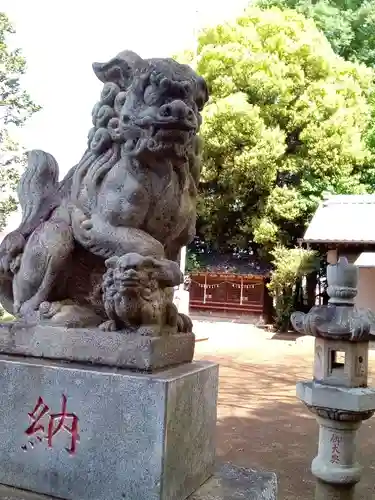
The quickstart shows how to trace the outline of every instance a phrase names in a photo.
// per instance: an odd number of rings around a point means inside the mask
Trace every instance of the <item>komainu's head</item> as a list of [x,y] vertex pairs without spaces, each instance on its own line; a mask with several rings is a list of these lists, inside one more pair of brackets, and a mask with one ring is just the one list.
[[93,68],[96,75],[104,84],[100,100],[93,109],[93,122],[94,126],[89,135],[89,144],[92,151],[99,154],[104,152],[115,142],[121,143],[124,151],[137,156],[164,156],[185,157],[190,155],[192,149],[196,148],[195,138],[201,123],[201,112],[208,99],[208,93],[205,81],[200,77],[187,65],[182,65],[171,59],[143,59],[133,52],[125,51],[106,63],[94,63]]

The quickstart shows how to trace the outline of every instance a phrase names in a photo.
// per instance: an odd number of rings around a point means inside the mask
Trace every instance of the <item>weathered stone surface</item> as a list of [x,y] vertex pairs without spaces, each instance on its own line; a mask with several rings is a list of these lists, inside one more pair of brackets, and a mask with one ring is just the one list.
[[310,382],[298,382],[296,386],[296,391],[297,397],[309,406],[315,407],[330,408],[337,411],[356,412],[366,412],[375,410],[375,388],[353,388],[330,386],[308,381]]
[[357,495],[355,493],[355,485],[331,485],[323,481],[317,480],[316,485],[314,500],[352,500],[357,498]]
[[316,416],[319,427],[319,442],[317,456],[312,460],[311,471],[317,480],[315,496],[316,500],[350,500],[354,498],[354,486],[360,479],[362,469],[356,458],[356,434],[363,420],[369,419],[375,412],[375,389],[368,388],[368,349],[371,336],[369,316],[366,311],[356,310],[354,300],[357,293],[358,267],[348,263],[347,258],[340,258],[337,264],[327,266],[328,294],[330,298],[327,306],[314,306],[308,314],[296,313],[291,318],[295,330],[316,336],[314,359],[314,378],[312,382],[298,382],[296,388],[297,396]]
[[[155,374],[135,373],[118,369],[100,368],[92,369],[84,366],[2,357],[0,361],[0,376],[3,384],[0,393],[0,483],[68,500],[184,500],[211,476],[214,466],[214,443],[218,373],[217,366],[211,363],[200,362],[183,365]],[[79,439],[73,439],[76,423]]]
[[242,499],[247,500],[277,500],[277,479],[276,474],[267,472],[261,472],[233,465],[228,463],[222,466],[217,473],[189,498],[189,500],[238,500]]
[[[277,500],[277,479],[275,473],[260,472],[235,466],[230,464],[225,464],[217,471],[215,475],[193,494],[188,500]],[[0,486],[0,498],[3,500],[51,500],[52,497],[43,496],[3,486]],[[119,500],[115,497],[108,497],[108,500]],[[180,500],[180,497],[174,497],[173,500]]]
[[[139,333],[105,332],[99,329],[89,329],[79,328],[75,329],[41,324],[32,326],[6,323],[0,326],[0,353],[12,355],[29,356],[119,367],[152,371],[169,366],[192,361],[194,353],[195,337],[193,333],[183,333],[152,337],[147,335],[140,335]],[[147,333],[146,328],[143,333]]]
[[371,340],[372,336],[371,331],[371,324],[367,311],[358,309],[354,305],[354,300],[357,294],[358,272],[358,267],[353,264],[349,264],[346,257],[340,257],[336,264],[327,265],[327,279],[328,285],[327,292],[330,298],[328,305],[314,306],[307,314],[300,312],[294,312],[291,316],[291,322],[295,330],[300,333],[333,340],[339,340],[355,342],[363,342]]
[[353,421],[339,421],[318,417],[317,420],[319,427],[319,443],[317,456],[313,459],[311,469],[314,476],[323,482],[336,485],[355,484],[361,479],[362,468],[357,461],[355,437],[358,430],[361,425],[361,420]]
[[331,339],[317,337],[315,341],[314,358],[314,380],[322,384],[336,386],[344,386],[349,388],[362,387],[367,387],[368,379],[368,356],[369,342],[353,342]]
[[55,497],[47,496],[23,490],[16,488],[0,485],[0,499],[3,500],[49,500],[57,498]]
[[202,120],[201,112],[208,99],[206,82],[190,68],[171,59],[143,59],[132,51],[123,51],[106,63],[93,63],[94,74],[103,84],[102,92],[92,111],[92,127],[89,132],[87,148],[78,164],[71,168],[63,180],[59,183],[59,167],[53,156],[42,151],[31,151],[28,157],[28,165],[21,179],[18,192],[22,213],[21,225],[5,237],[0,246],[0,301],[9,311],[26,321],[45,321],[66,326],[99,326],[107,331],[150,325],[162,335],[165,327],[173,328],[176,332],[191,332],[192,324],[188,317],[179,313],[173,303],[173,288],[181,283],[183,278],[178,263],[179,250],[193,240],[195,233],[197,187],[200,175],[201,146],[198,134]]

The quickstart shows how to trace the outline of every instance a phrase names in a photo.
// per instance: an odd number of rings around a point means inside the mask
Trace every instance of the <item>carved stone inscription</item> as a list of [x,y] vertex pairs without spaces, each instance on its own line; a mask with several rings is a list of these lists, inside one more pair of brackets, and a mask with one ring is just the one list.
[[28,438],[28,443],[22,446],[22,450],[26,451],[30,448],[34,448],[35,444],[40,443],[47,439],[48,448],[53,448],[54,442],[54,437],[58,434],[65,431],[69,436],[69,446],[65,450],[70,454],[75,454],[77,449],[77,444],[79,440],[78,426],[79,420],[75,414],[67,412],[67,398],[63,393],[60,411],[56,413],[45,403],[44,399],[40,396],[31,412],[28,413],[29,421],[29,425],[25,431],[25,433]]
[[340,446],[342,441],[342,437],[334,433],[333,433],[330,440],[331,446],[331,458],[330,462],[333,464],[338,464],[340,463],[340,459],[341,451]]

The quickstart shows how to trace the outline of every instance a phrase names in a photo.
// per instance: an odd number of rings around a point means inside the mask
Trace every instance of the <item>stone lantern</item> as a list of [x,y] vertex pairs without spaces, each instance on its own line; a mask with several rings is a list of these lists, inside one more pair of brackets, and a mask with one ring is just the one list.
[[327,306],[315,306],[306,314],[298,312],[292,314],[291,321],[297,332],[315,336],[313,381],[297,383],[297,396],[316,416],[319,427],[319,440],[318,453],[312,463],[312,472],[317,479],[315,500],[333,500],[353,499],[355,484],[360,480],[361,468],[355,458],[355,443],[356,433],[363,421],[371,417],[375,411],[375,389],[368,387],[368,353],[370,336],[370,325],[367,313],[356,308],[354,304],[354,299],[357,293],[358,268],[348,263],[347,259],[341,257],[337,264],[327,266],[328,294],[330,298]]

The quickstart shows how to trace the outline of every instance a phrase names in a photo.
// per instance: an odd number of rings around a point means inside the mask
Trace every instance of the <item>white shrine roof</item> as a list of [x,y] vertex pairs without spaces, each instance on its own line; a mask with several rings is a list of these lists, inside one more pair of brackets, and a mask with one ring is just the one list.
[[312,219],[307,229],[303,239],[305,242],[316,243],[375,243],[375,194],[373,195],[334,195],[322,201]]

